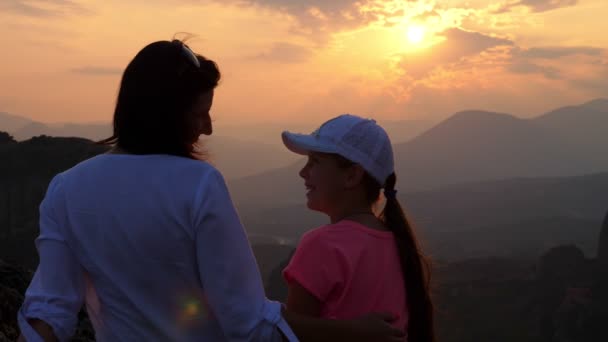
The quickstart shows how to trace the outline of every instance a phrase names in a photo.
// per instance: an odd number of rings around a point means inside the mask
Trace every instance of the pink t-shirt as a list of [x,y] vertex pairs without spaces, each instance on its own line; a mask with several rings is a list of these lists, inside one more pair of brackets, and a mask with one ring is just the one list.
[[353,318],[372,312],[388,312],[398,316],[394,326],[407,330],[408,314],[403,275],[394,236],[391,232],[375,230],[353,221],[345,220],[315,229],[304,234],[296,251],[288,266],[282,272],[287,283],[296,282],[307,290],[321,302],[321,318],[345,319]]

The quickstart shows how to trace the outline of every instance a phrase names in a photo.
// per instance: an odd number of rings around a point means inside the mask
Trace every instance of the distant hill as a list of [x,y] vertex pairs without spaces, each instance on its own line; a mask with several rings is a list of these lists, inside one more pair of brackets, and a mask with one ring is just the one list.
[[553,178],[528,178],[461,184],[430,191],[410,193],[399,196],[406,208],[418,223],[435,231],[459,231],[479,227],[501,224],[515,224],[519,222],[551,217],[571,217],[577,219],[601,220],[603,214],[608,207],[608,172],[591,175]]
[[224,136],[213,136],[202,139],[204,147],[208,152],[209,161],[221,171],[225,178],[229,179],[242,178],[270,170],[285,167],[295,161],[300,157],[281,147],[260,142],[251,141]]
[[[298,123],[262,123],[240,124],[225,124],[218,122],[216,126],[216,132],[223,136],[238,137],[243,140],[259,142],[270,145],[282,147],[282,144],[280,136],[282,131],[286,130],[301,133],[309,133],[316,129],[322,122]],[[377,120],[385,129],[394,143],[399,143],[408,141],[432,127],[435,122],[430,120],[422,120],[407,119],[403,120]],[[342,113],[334,113],[337,115]]]
[[[496,237],[505,231],[523,232],[529,228],[541,237],[566,232],[564,227],[580,226],[580,231],[573,232],[572,238],[586,246],[585,233],[595,230],[595,223],[601,219],[608,202],[608,173],[600,171],[607,158],[592,158],[587,155],[587,147],[601,149],[605,147],[602,132],[589,133],[586,140],[573,132],[593,127],[606,127],[604,114],[607,101],[599,99],[579,106],[561,108],[534,119],[522,120],[506,114],[472,111],[458,113],[409,142],[395,145],[399,176],[398,187],[400,198],[424,237],[437,249],[444,248],[445,254],[455,256],[464,254],[452,253],[450,246],[434,244],[433,237],[453,234],[454,247],[474,234],[491,245],[498,242],[485,232],[495,230]],[[250,233],[260,236],[271,236],[294,244],[304,231],[327,221],[322,215],[308,211],[304,206],[305,196],[303,181],[298,174],[305,161],[294,155],[285,168],[280,166],[290,155],[286,150],[247,140],[218,136],[208,142],[211,159],[226,175],[232,196]],[[37,207],[50,178],[55,174],[105,149],[83,139],[42,137],[0,146],[0,236],[9,234],[18,239],[22,231],[32,235],[37,225]],[[551,240],[536,238],[530,248]],[[510,244],[496,254],[510,253],[514,250]],[[565,222],[563,227],[555,227],[556,220]],[[257,173],[259,169],[278,167]]]
[[38,122],[31,122],[16,130],[14,134],[18,140],[23,140],[42,135],[57,137],[77,137],[84,138],[96,141],[109,137],[112,132],[112,126],[108,123],[100,124],[73,124],[69,123],[63,124],[45,124]]
[[454,115],[408,143],[395,145],[397,168],[406,182],[406,186],[419,188],[432,187],[436,185],[519,177],[543,177],[581,175],[603,171],[608,171],[608,158],[604,158],[608,143],[608,99],[597,99],[577,106],[570,106],[557,109],[532,119],[521,119],[505,114],[477,111],[464,111]]
[[5,132],[0,131],[0,145],[3,144],[9,144],[16,143],[16,140],[9,134]]
[[568,244],[575,245],[587,255],[597,255],[597,241],[601,224],[600,220],[577,219],[569,217],[549,217],[532,220],[478,228],[462,231],[441,231],[427,232],[423,236],[424,245],[432,258],[440,260],[463,260],[491,256],[518,259],[533,259],[538,257],[542,251],[561,245]]
[[553,132],[566,141],[571,143],[584,158],[595,168],[605,168],[607,163],[606,152],[608,148],[608,134],[606,133],[608,129],[608,99],[597,99],[577,106],[571,106],[565,107],[552,111],[534,119],[533,122]]
[[19,141],[42,135],[60,137],[76,137],[94,140],[99,140],[107,137],[111,134],[112,128],[110,123],[43,123],[27,118],[7,113],[0,112],[0,131],[8,132]]
[[[608,206],[608,172],[594,175],[558,178],[518,179],[461,184],[430,191],[399,194],[399,198],[430,254],[439,258],[452,260],[491,255],[509,257],[536,257],[539,251],[564,243],[573,243],[590,255],[595,255],[601,221]],[[328,222],[327,217],[307,209],[304,204],[290,204],[286,201],[284,206],[279,203],[276,208],[257,210],[253,204],[240,204],[239,209],[248,231],[252,234],[277,236],[295,244],[303,232]]]
[[272,243],[252,243],[252,249],[256,259],[262,278],[266,282],[271,276],[273,271],[285,260],[289,258],[293,252],[295,247],[291,245],[283,245]]
[[230,180],[228,184],[234,199],[238,206],[244,208],[250,208],[255,211],[276,207],[280,205],[299,204],[304,203],[305,196],[305,189],[303,181],[298,174],[299,170],[303,167],[305,163],[304,158],[303,158],[287,167],[268,171],[239,179]]
[[[598,170],[599,166],[587,159],[576,145],[563,139],[557,134],[529,120],[520,119],[507,114],[484,112],[460,112],[409,142],[395,146],[396,167],[402,180],[401,186],[411,189],[422,189],[465,182],[523,177],[563,176],[590,173]],[[601,170],[608,170],[608,160],[601,166]]]
[[33,242],[38,232],[38,207],[52,177],[58,173],[70,168],[79,162],[106,151],[106,147],[95,145],[89,140],[78,138],[63,138],[38,137],[17,143],[0,144],[0,200],[0,258],[30,267],[37,262],[37,256]]
[[23,127],[33,122],[32,120],[22,117],[14,115],[4,112],[0,112],[0,131],[8,132],[14,134],[18,130]]
[[[280,141],[280,132],[273,137],[274,144],[266,143],[247,138],[235,138],[221,133],[216,135],[201,138],[208,155],[209,161],[217,167],[227,179],[244,177],[286,166],[298,159],[298,157],[283,147]],[[0,112],[0,131],[7,131],[17,140],[21,141],[42,135],[56,137],[78,137],[95,141],[109,137],[112,133],[112,127],[110,123],[97,123],[75,124],[71,123],[59,124],[47,124]]]
[[[453,184],[516,178],[536,178],[573,176],[608,171],[608,158],[604,158],[608,143],[608,111],[604,110],[605,100],[597,100],[577,107],[558,109],[534,119],[520,119],[508,114],[477,111],[459,112],[413,139],[407,142],[394,145],[398,187],[402,191],[422,191],[441,188]],[[257,208],[270,208],[284,201],[294,204],[303,203],[303,183],[296,174],[303,163],[249,177],[232,182],[235,197],[239,203],[250,203]]]

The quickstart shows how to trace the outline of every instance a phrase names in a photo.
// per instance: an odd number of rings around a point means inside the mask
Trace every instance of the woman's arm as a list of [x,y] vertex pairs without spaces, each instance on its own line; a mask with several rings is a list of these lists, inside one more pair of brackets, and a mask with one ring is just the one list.
[[286,306],[287,310],[298,314],[315,317],[319,317],[321,310],[321,302],[313,295],[307,290],[298,283],[294,281],[288,285],[288,296]]
[[36,245],[39,256],[39,264],[26,292],[24,301],[18,313],[18,322],[21,332],[22,338],[28,342],[41,341],[69,340],[75,331],[78,320],[78,314],[84,302],[84,272],[71,250],[67,245],[62,233],[63,221],[62,206],[63,196],[61,188],[61,175],[57,175],[51,182],[46,195],[40,206],[40,234],[36,241]]
[[226,339],[232,341],[282,341],[281,332],[291,340],[297,340],[287,323],[281,315],[281,303],[267,301],[258,267],[243,227],[237,214],[222,176],[215,170],[200,182],[198,198],[195,202],[197,206],[197,212],[194,216],[194,231],[197,261],[200,279],[210,316],[218,322]]
[[353,320],[340,320],[318,319],[321,311],[321,302],[313,295],[296,281],[292,281],[288,287],[288,295],[286,307],[283,313],[287,320],[298,337],[303,341],[340,341],[344,340],[353,341],[404,341],[404,332],[393,327],[390,323],[395,318],[389,314],[373,314]]
[[375,313],[350,320],[338,320],[322,319],[308,316],[284,310],[283,315],[293,330],[301,341],[323,342],[338,341],[363,342],[405,342],[405,332],[394,327],[389,323],[395,318],[392,315],[383,313]]

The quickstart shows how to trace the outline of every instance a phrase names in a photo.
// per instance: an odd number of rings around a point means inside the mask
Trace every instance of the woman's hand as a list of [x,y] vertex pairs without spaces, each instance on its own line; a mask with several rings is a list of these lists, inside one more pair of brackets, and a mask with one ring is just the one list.
[[338,341],[371,342],[402,342],[406,341],[406,335],[403,331],[392,326],[391,322],[395,319],[394,315],[385,313],[373,313],[349,320],[325,319],[307,316],[286,310],[284,310],[283,315],[299,339],[304,342],[329,342]]
[[349,321],[352,326],[353,337],[349,341],[375,341],[380,342],[384,341],[389,342],[403,342],[407,340],[405,332],[394,327],[391,322],[395,320],[395,316],[388,313],[371,313]]

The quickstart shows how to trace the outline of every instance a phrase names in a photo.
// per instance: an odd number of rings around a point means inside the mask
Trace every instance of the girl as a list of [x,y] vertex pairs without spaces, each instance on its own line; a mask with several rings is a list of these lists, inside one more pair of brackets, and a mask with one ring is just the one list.
[[[374,121],[346,114],[328,121],[310,135],[283,132],[282,139],[287,148],[296,153],[308,156],[308,162],[299,173],[305,183],[308,208],[326,214],[330,220],[329,224],[308,232],[303,236],[295,254],[283,273],[289,288],[287,310],[318,317],[344,319],[375,311],[387,311],[396,315],[395,326],[406,330],[409,341],[430,342],[435,340],[433,326],[433,310],[429,289],[429,266],[423,256],[411,226],[404,214],[396,197],[393,153],[388,134]],[[373,210],[383,187],[386,203],[383,212],[377,217]]]

